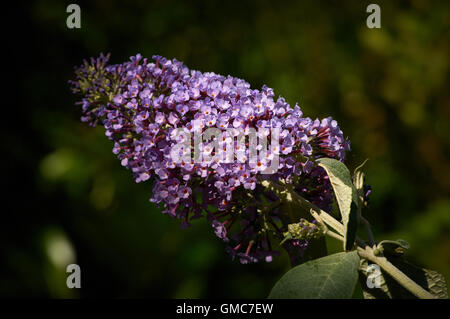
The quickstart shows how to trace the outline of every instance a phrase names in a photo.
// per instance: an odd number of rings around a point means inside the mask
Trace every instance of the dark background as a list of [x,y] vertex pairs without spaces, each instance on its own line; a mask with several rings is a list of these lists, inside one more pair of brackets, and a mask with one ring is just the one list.
[[[2,12],[12,20],[3,44],[12,57],[2,63],[13,71],[7,80],[13,89],[3,91],[3,207],[0,225],[0,297],[214,297],[249,298],[266,297],[274,283],[290,266],[285,253],[270,264],[244,265],[232,261],[204,219],[185,230],[148,201],[151,191],[150,184],[137,184],[111,152],[112,146],[101,128],[91,128],[79,121],[80,112],[66,82],[73,77],[73,66],[101,52],[112,52],[112,63],[121,63],[137,53],[150,57],[155,54],[184,61],[189,68],[244,78],[256,89],[266,84],[293,105],[298,102],[307,117],[334,116],[353,145],[346,164],[352,169],[369,157],[366,169],[373,191],[366,217],[372,222],[377,239],[405,239],[410,243],[409,260],[438,271],[450,279],[450,143],[449,44],[450,4],[445,1],[298,1],[293,2],[275,1],[103,1],[77,2],[81,7],[81,29],[67,29],[66,24],[68,1],[36,1],[23,4],[20,9]],[[74,262],[81,266],[82,288],[70,290],[66,286],[65,266]],[[372,2],[381,5],[381,29],[366,28],[366,6]]]

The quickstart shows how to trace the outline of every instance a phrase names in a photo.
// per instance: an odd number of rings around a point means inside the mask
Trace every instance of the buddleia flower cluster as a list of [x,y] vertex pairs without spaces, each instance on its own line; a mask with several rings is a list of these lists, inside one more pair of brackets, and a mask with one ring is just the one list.
[[[73,92],[81,97],[82,120],[93,126],[103,125],[106,136],[114,143],[113,150],[122,165],[131,171],[136,182],[151,181],[153,186],[150,201],[161,205],[164,213],[180,220],[183,227],[189,226],[194,219],[206,218],[217,236],[227,243],[227,251],[244,264],[261,260],[270,261],[277,254],[279,245],[271,242],[283,239],[288,226],[283,220],[283,200],[260,184],[263,178],[290,184],[295,191],[325,211],[330,211],[333,199],[332,189],[325,171],[314,163],[317,158],[330,157],[343,161],[350,146],[336,122],[330,117],[321,120],[304,117],[299,105],[292,107],[281,97],[276,98],[272,89],[264,85],[260,90],[253,89],[242,79],[189,69],[181,62],[154,55],[150,61],[139,54],[122,64],[109,64],[109,55],[86,61],[76,69],[76,77],[70,84]],[[202,134],[209,128],[219,129],[223,134],[201,142],[198,150],[204,161],[198,161],[189,156],[180,161],[174,161],[172,151],[186,135],[176,134],[181,130],[190,134]],[[258,150],[265,155],[253,163],[249,162],[248,136],[256,130],[258,139],[264,138],[269,142]],[[306,249],[309,239],[292,240],[290,244],[298,249],[300,254]],[[236,156],[230,161],[217,160],[216,154],[231,150]],[[263,173],[275,164],[275,170],[270,174]],[[238,136],[244,136],[244,143],[238,141]]]

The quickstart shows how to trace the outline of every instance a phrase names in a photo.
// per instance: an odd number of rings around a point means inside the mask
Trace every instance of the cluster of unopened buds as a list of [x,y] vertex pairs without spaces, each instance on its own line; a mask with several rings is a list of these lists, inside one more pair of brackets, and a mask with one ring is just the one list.
[[[260,184],[262,178],[289,183],[296,192],[323,210],[330,212],[333,200],[332,188],[324,170],[315,164],[316,158],[329,157],[343,161],[350,147],[336,121],[329,117],[321,120],[304,117],[299,105],[292,107],[281,97],[275,99],[273,90],[264,85],[260,90],[251,89],[248,83],[238,78],[190,70],[181,62],[156,56],[150,61],[138,54],[123,64],[108,64],[109,56],[101,56],[77,68],[75,81],[70,81],[73,92],[81,96],[82,120],[94,126],[100,123],[106,130],[106,136],[114,142],[113,152],[125,167],[131,170],[136,182],[153,181],[153,189],[150,201],[163,205],[163,212],[181,220],[182,226],[188,226],[193,219],[205,217],[218,237],[227,243],[227,251],[243,263],[271,260],[278,253],[271,243],[273,239],[281,242],[288,227],[282,218],[283,200]],[[286,242],[302,252],[317,232],[313,221],[301,220],[301,228],[309,234]]]
[[284,234],[284,240],[301,240],[308,241],[312,239],[317,239],[324,235],[324,229],[317,225],[316,221],[310,222],[302,217],[298,223],[288,224],[288,230]]

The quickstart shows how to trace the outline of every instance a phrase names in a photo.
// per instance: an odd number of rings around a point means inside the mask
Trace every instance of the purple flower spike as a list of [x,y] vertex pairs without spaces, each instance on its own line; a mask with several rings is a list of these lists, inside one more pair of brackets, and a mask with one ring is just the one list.
[[[273,165],[275,171],[267,177],[275,181],[283,180],[292,184],[294,190],[322,209],[330,211],[333,199],[332,188],[324,170],[314,164],[317,158],[330,157],[343,161],[350,145],[337,124],[331,117],[320,120],[304,117],[299,105],[292,108],[282,96],[276,99],[272,89],[264,85],[260,90],[251,89],[250,84],[239,78],[190,70],[181,62],[154,55],[151,61],[138,54],[123,64],[109,64],[109,55],[97,57],[77,68],[75,81],[70,81],[73,92],[81,96],[82,121],[94,126],[100,124],[106,129],[105,135],[113,142],[113,152],[124,166],[131,171],[136,182],[153,181],[153,191],[150,201],[162,205],[164,213],[181,220],[182,227],[189,226],[191,220],[206,216],[216,235],[227,243],[230,255],[245,264],[264,260],[269,262],[279,253],[272,250],[271,240],[282,238],[287,226],[281,223],[280,198],[260,185],[260,176]],[[196,160],[193,136],[206,133],[209,130],[217,130],[223,135],[200,141],[197,152],[202,161]],[[254,161],[248,145],[255,131],[258,142],[267,138],[267,148],[259,145],[257,151],[258,159]],[[300,253],[309,245],[307,241],[292,243]],[[225,158],[224,154],[230,150],[233,156]],[[184,148],[174,148],[185,142]],[[238,143],[240,135],[245,137]],[[179,160],[174,159],[173,154],[177,155]],[[273,132],[278,129],[279,136]],[[181,128],[183,135],[178,134]]]

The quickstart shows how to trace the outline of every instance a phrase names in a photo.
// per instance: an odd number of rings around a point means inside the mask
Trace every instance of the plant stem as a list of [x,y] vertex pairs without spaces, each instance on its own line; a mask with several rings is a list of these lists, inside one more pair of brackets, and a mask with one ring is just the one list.
[[401,271],[386,259],[388,258],[380,256],[375,256],[372,248],[366,246],[366,248],[364,249],[360,247],[357,248],[358,253],[361,257],[371,261],[378,265],[384,270],[401,285],[408,290],[413,294],[419,298],[424,299],[436,299],[433,295],[424,289],[408,277]]
[[345,234],[344,233],[344,227],[342,224],[329,214],[308,201],[300,195],[296,194],[296,196],[293,196],[295,201],[299,204],[300,207],[309,211],[314,211],[322,220],[325,223],[331,227],[335,230],[341,235]]
[[326,212],[322,210],[315,205],[311,203],[294,191],[290,185],[281,185],[273,181],[269,180],[262,180],[261,183],[262,185],[272,191],[280,197],[287,201],[295,202],[299,207],[301,209],[310,212],[311,210],[315,212],[325,223],[337,231],[340,235],[344,235],[344,228],[342,224],[333,217]]
[[334,238],[342,242],[344,241],[344,238],[340,235],[335,233],[335,232],[328,230],[325,232],[325,236],[326,235],[330,237]]
[[[375,256],[371,247],[367,246],[366,245],[365,249],[361,247],[357,247],[357,250],[360,257],[364,258],[373,262],[377,264],[399,283],[413,294],[419,298],[424,299],[434,299],[435,297],[427,291],[417,284],[391,263],[385,257]],[[325,234],[340,241],[344,241],[343,237],[331,231],[327,230],[326,229]]]
[[[359,256],[375,263],[383,269],[401,285],[408,290],[413,294],[419,298],[424,299],[435,299],[435,297],[430,293],[417,284],[391,263],[385,257],[375,256],[371,247],[367,246],[365,248],[357,247],[357,249]],[[344,238],[341,236],[331,231],[328,230],[324,233],[327,235],[343,242]]]
[[360,221],[365,227],[369,238],[369,242],[370,246],[374,246],[375,245],[375,241],[372,230],[371,231],[371,226],[367,219],[366,219],[362,216],[360,216]]
[[[278,195],[283,200],[296,203],[300,209],[308,211],[319,223],[328,225],[338,232],[337,233],[330,231],[326,226],[325,234],[340,241],[344,241],[344,226],[330,215],[305,199],[293,190],[291,186],[287,184],[281,185],[275,182],[268,180],[262,180],[261,184]],[[357,250],[360,257],[371,261],[377,264],[401,285],[419,298],[424,299],[434,299],[435,297],[408,277],[384,257],[374,255],[372,247],[366,245],[365,242],[357,237],[356,240],[358,244]],[[373,234],[371,230],[369,222],[361,216],[360,221],[365,225],[368,235],[370,244],[373,246],[375,242]]]
[[324,235],[334,238],[342,242],[344,241],[344,239],[341,235],[334,232],[330,230],[329,229],[320,216],[312,209],[311,208],[310,213],[317,221],[322,228],[324,232]]

